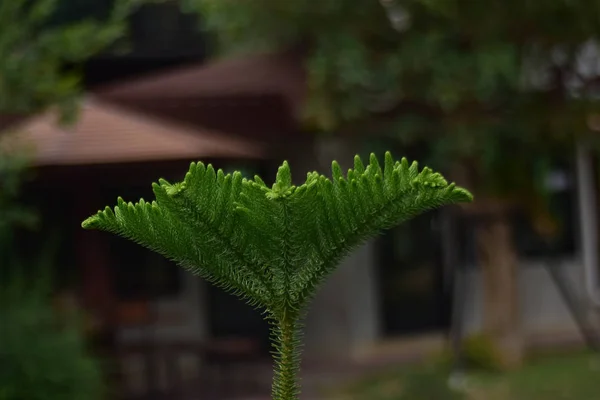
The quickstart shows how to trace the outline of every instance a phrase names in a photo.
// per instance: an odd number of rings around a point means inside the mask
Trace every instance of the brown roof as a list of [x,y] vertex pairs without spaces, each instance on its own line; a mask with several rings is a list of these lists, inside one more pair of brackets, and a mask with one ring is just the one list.
[[57,124],[57,114],[51,111],[32,118],[10,130],[15,135],[4,135],[1,142],[6,146],[12,144],[32,146],[34,150],[34,163],[39,166],[60,165],[83,165],[143,161],[213,158],[259,158],[263,156],[263,149],[255,143],[225,136],[218,132],[192,128],[178,124],[167,123],[163,121],[120,109],[97,101],[88,100],[83,103],[77,122],[68,128]]
[[282,97],[295,112],[299,111],[304,100],[306,81],[302,59],[297,53],[282,53],[280,54],[262,54],[217,60],[209,63],[174,69],[168,72],[156,73],[136,79],[102,88],[96,91],[97,96],[110,100],[161,99],[170,100],[213,97],[278,95]]

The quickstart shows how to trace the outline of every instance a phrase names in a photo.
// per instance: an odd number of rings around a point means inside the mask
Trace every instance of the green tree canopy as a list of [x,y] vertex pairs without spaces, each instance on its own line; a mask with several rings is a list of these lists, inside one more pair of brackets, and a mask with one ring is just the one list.
[[[103,12],[97,7],[98,1],[88,11],[86,15],[75,18],[67,12],[70,5],[76,5],[74,1],[42,0],[11,0],[0,2],[0,114],[24,114],[37,111],[51,105],[60,105],[67,115],[72,115],[81,86],[81,72],[77,68],[81,63],[107,49],[126,34],[126,17],[143,1],[139,0],[117,0]],[[89,7],[94,2],[87,1]]]
[[[600,2],[593,0],[552,1],[548,2],[505,0],[476,1],[458,0],[330,0],[317,1],[293,0],[283,2],[278,0],[185,0],[186,8],[201,13],[204,23],[214,32],[224,52],[273,50],[299,46],[307,50],[309,100],[305,110],[307,121],[326,131],[352,126],[363,131],[384,131],[406,141],[425,140],[434,142],[436,161],[476,156],[475,163],[493,192],[512,190],[516,187],[528,188],[543,166],[543,159],[534,165],[531,159],[532,150],[547,153],[570,143],[575,135],[587,132],[586,120],[595,107],[594,96],[596,73],[581,67],[583,51],[590,55],[590,44],[600,31]],[[375,113],[386,116],[383,124],[356,124]],[[507,167],[507,150],[513,163]]]

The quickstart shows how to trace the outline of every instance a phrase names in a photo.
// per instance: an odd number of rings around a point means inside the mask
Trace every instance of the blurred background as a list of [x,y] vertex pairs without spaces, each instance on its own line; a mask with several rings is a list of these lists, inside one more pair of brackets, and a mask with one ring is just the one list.
[[600,0],[547,1],[387,0],[157,0],[0,0],[0,400],[173,399],[267,399],[270,391],[271,368],[268,326],[256,310],[151,252],[113,235],[80,229],[81,220],[121,197],[128,201],[153,198],[150,183],[158,179],[181,180],[193,160],[270,181],[282,160],[288,160],[299,184],[307,171],[328,172],[333,159],[349,169],[355,154],[383,156],[386,150],[430,166],[473,192],[477,201],[467,206],[446,208],[426,214],[381,235],[350,255],[318,293],[306,321],[303,381],[306,399],[592,399],[599,392],[600,286],[598,244],[600,93]]

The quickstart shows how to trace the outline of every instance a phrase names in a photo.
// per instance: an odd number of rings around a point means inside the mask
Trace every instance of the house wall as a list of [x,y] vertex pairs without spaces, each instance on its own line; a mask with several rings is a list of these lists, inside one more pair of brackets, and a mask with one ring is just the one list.
[[[539,342],[554,341],[561,342],[581,339],[577,326],[566,304],[544,265],[542,261],[526,261],[521,264],[519,291],[524,334],[529,345],[535,345]],[[467,273],[465,328],[467,334],[477,332],[482,323],[482,295],[481,272],[471,268]],[[584,293],[583,270],[581,263],[574,259],[567,259],[558,261],[563,273],[568,282],[580,296]]]
[[312,304],[306,320],[305,335],[305,357],[308,361],[329,360],[342,360],[353,356],[364,347],[376,342],[379,336],[379,319],[377,301],[377,291],[375,271],[373,267],[373,243],[367,243],[347,257],[319,291]]
[[[342,360],[353,356],[364,347],[376,342],[380,334],[380,318],[378,311],[377,280],[373,242],[368,242],[346,258],[320,289],[315,298],[306,319],[305,338],[305,359],[309,361],[327,359]],[[312,158],[304,157],[304,169],[299,166],[295,170],[317,170],[322,173],[329,174],[332,160],[337,160],[344,170],[350,168],[353,163],[353,158],[360,150],[359,145],[349,140],[340,141],[334,138],[323,138],[315,143]]]

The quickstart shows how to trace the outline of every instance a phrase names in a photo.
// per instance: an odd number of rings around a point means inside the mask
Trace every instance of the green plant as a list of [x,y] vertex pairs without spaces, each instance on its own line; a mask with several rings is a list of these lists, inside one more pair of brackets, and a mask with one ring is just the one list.
[[14,265],[2,265],[0,281],[0,313],[1,317],[0,332],[0,400],[101,400],[105,394],[104,379],[99,361],[88,353],[82,330],[77,320],[65,317],[59,318],[52,306],[50,299],[52,288],[48,273],[49,269],[41,266],[33,269]]
[[492,372],[497,372],[504,369],[503,360],[495,343],[489,336],[482,334],[475,334],[464,339],[463,346],[463,351],[465,360],[467,367],[471,369]]
[[[462,353],[461,355],[464,366],[468,369],[474,371],[499,372],[505,369],[502,356],[494,341],[487,335],[479,333],[467,337],[462,341],[461,348]],[[433,355],[431,360],[431,364],[446,368],[451,366],[455,357],[451,349],[447,348],[438,353]]]
[[335,269],[339,261],[354,248],[383,229],[392,227],[424,211],[447,204],[471,201],[472,197],[468,191],[449,183],[438,173],[426,168],[419,172],[417,162],[410,165],[406,159],[395,163],[390,153],[386,153],[383,170],[373,154],[366,169],[358,155],[354,160],[354,169],[350,169],[345,178],[337,161],[332,164],[332,180],[315,172],[308,172],[305,184],[293,186],[290,168],[286,161],[279,169],[271,189],[256,175],[253,180],[244,178],[239,172],[227,175],[201,163],[192,163],[183,182],[172,184],[162,179],[152,187],[157,200],[150,203],[142,199],[135,205],[120,198],[114,211],[109,207],[84,221],[82,227],[101,229],[121,235],[160,253],[193,272],[266,310],[266,317],[272,324],[272,334],[275,346],[275,371],[272,392],[273,400],[296,400],[300,388],[296,377],[300,367],[301,321],[310,300],[323,280]]

